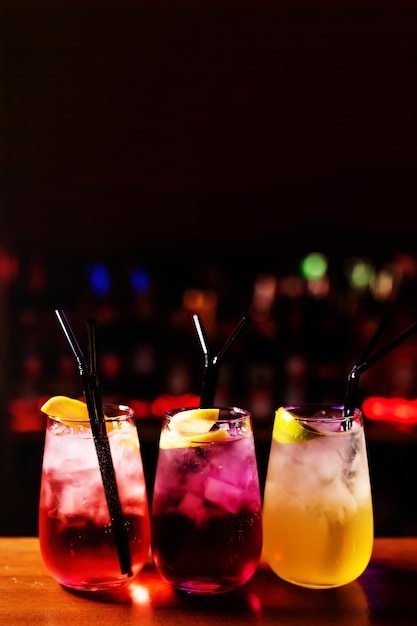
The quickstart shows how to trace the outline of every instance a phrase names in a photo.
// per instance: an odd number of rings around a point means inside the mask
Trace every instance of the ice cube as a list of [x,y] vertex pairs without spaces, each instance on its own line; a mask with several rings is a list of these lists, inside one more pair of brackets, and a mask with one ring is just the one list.
[[118,481],[118,491],[120,500],[125,514],[133,513],[142,510],[146,497],[144,478],[139,478],[135,481],[130,480],[122,482]]
[[186,489],[194,493],[203,497],[204,491],[204,487],[206,480],[210,477],[211,469],[209,465],[202,465],[199,472],[192,472],[187,474],[185,480]]
[[62,489],[60,498],[59,509],[60,514],[64,517],[74,517],[78,515],[83,515],[85,504],[85,490],[79,487],[77,487],[71,484],[65,484]]
[[207,479],[204,495],[206,499],[221,508],[233,513],[238,513],[240,506],[241,508],[243,492],[237,487],[228,483],[220,481],[211,477]]
[[180,514],[185,516],[191,519],[196,522],[197,526],[203,525],[207,520],[207,516],[204,505],[204,500],[200,497],[193,493],[188,491],[185,494],[178,506],[177,510]]
[[317,493],[317,500],[315,505],[317,512],[322,511],[330,524],[345,524],[356,512],[357,508],[357,504],[355,499],[349,490],[340,481],[336,481],[334,485],[330,488],[324,488]]
[[67,476],[66,480],[62,485],[62,489],[60,494],[58,494],[59,502],[59,509],[58,513],[65,518],[72,518],[78,516],[84,517],[90,519],[95,523],[99,525],[109,522],[109,514],[105,498],[102,480],[99,472],[94,470],[88,471],[83,471],[79,472],[73,472]]

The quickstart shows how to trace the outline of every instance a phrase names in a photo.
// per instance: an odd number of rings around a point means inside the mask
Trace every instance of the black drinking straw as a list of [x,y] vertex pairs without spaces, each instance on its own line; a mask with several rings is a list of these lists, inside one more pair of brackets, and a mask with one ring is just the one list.
[[89,418],[99,464],[102,480],[115,538],[116,546],[122,573],[132,577],[130,547],[120,502],[106,426],[96,370],[95,329],[94,321],[90,319],[88,324],[89,338],[89,367],[65,315],[62,310],[54,310],[61,325],[76,359],[82,380]]
[[382,320],[376,329],[358,362],[354,365],[348,376],[348,382],[343,413],[344,417],[348,417],[352,416],[356,405],[356,401],[359,381],[358,370],[360,364],[364,363],[375,346],[389,322],[391,315],[387,314]]
[[414,323],[401,333],[388,344],[372,356],[368,357],[377,340],[381,335],[388,321],[386,317],[377,329],[370,343],[360,361],[354,365],[348,376],[348,382],[343,413],[344,418],[353,416],[357,398],[357,393],[360,375],[375,363],[403,342],[409,337],[417,331],[417,322]]
[[214,402],[219,370],[220,362],[224,355],[245,327],[248,322],[248,317],[244,316],[242,318],[232,333],[218,353],[211,359],[206,334],[202,322],[198,315],[194,314],[193,319],[204,356],[204,375],[199,407],[202,408],[210,408],[214,406]]

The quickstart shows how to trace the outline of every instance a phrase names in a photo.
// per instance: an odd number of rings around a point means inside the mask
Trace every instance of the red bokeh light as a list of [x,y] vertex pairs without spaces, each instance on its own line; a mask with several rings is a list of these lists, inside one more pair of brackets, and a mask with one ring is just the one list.
[[410,424],[417,424],[417,399],[413,400],[409,400],[401,398],[369,397],[363,401],[362,406],[363,413],[368,419],[378,421],[386,421]]

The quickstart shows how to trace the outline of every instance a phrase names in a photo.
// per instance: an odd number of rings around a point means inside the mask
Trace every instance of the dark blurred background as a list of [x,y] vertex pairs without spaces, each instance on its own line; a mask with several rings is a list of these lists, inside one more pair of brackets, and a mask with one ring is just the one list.
[[[97,318],[99,369],[104,397],[130,403],[135,407],[150,494],[161,414],[167,405],[194,402],[201,389],[203,358],[192,322],[192,313],[200,314],[214,350],[219,349],[246,312],[252,322],[222,363],[217,402],[246,406],[253,414],[261,480],[265,474],[274,409],[283,402],[309,400],[343,402],[348,373],[382,319],[392,313],[383,343],[417,321],[417,188],[417,8],[411,0],[316,1],[300,0],[136,0],[4,0],[0,8],[2,193],[0,211],[0,323],[1,463],[0,534],[35,534],[44,423],[39,407],[50,394],[81,395],[81,386],[75,364],[53,312],[63,307],[81,344],[85,341],[87,318]],[[417,528],[413,499],[416,492],[417,390],[417,343],[413,337],[362,376],[358,400],[365,409],[377,535],[416,535]]]

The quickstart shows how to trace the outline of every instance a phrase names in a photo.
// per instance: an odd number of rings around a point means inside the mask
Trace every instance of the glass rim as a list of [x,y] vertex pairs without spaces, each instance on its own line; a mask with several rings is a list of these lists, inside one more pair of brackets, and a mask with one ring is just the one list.
[[[134,417],[134,410],[127,405],[109,402],[104,402],[103,405],[104,421],[107,422],[123,421]],[[67,417],[63,418],[47,414],[47,417],[51,420],[68,425],[72,425],[73,424],[90,426],[90,419],[84,419]]]
[[[354,421],[362,418],[363,414],[361,409],[357,407],[354,410],[352,415],[348,416],[343,416],[344,405],[330,403],[310,402],[312,403],[305,402],[307,403],[289,404],[283,405],[279,407],[290,413],[295,420],[306,422],[320,422],[333,423],[349,421]],[[328,414],[333,411],[339,414],[332,416]],[[324,411],[324,415],[320,415],[320,411]]]
[[186,411],[207,410],[214,409],[219,411],[219,415],[216,421],[220,422],[241,421],[252,418],[252,414],[249,410],[234,406],[217,406],[201,408],[197,406],[192,406],[190,407],[182,407],[170,409],[165,411],[163,417],[168,420],[174,420],[175,416]]

